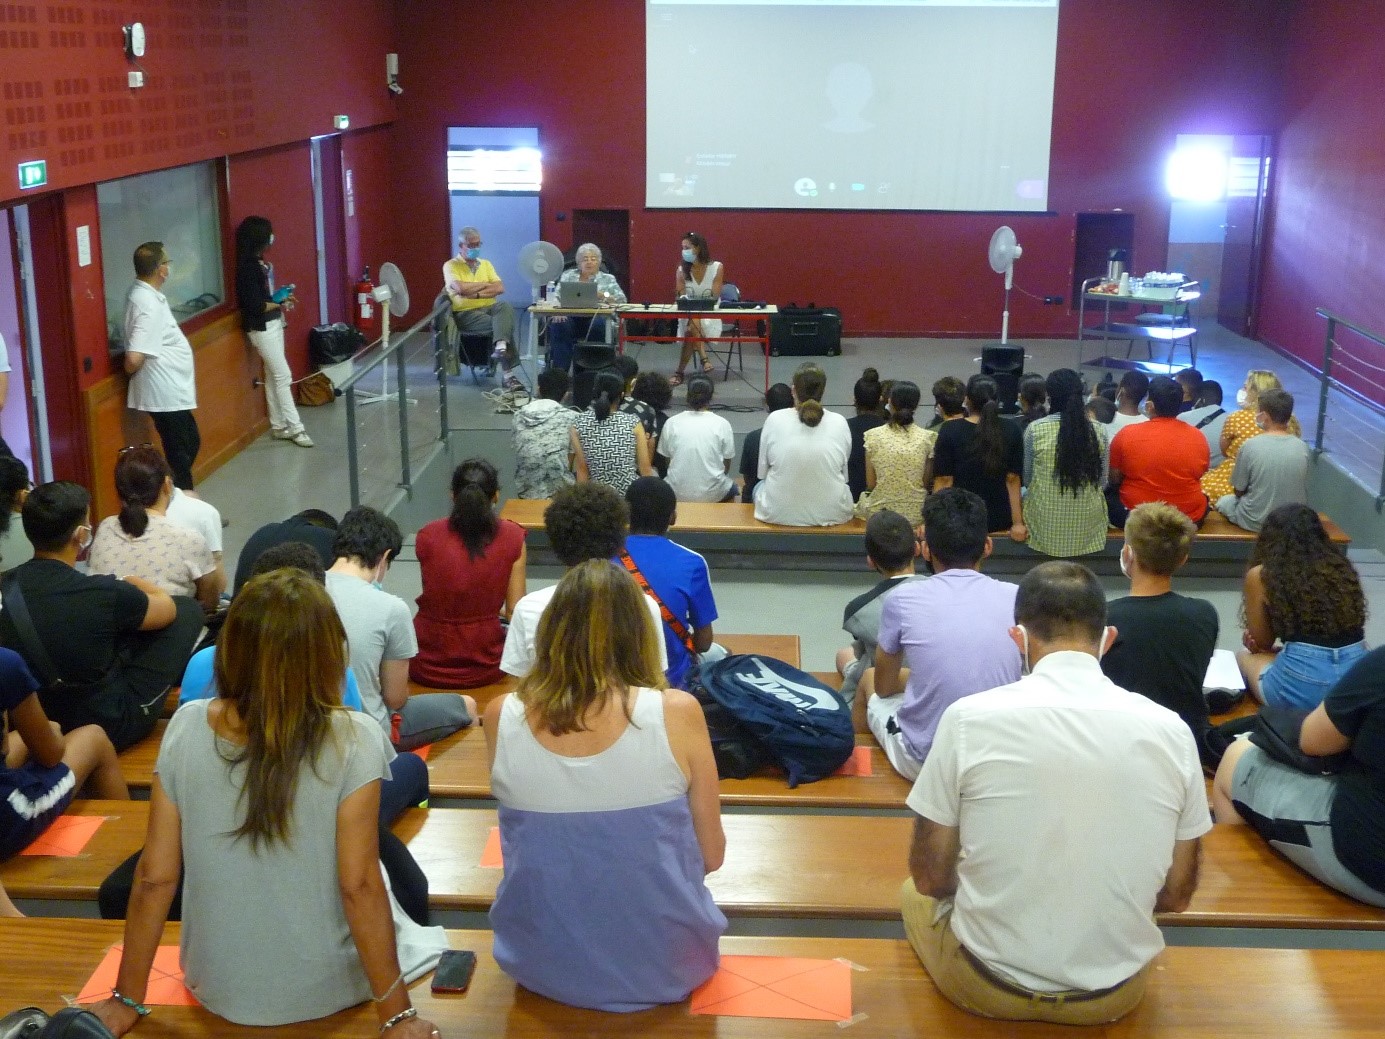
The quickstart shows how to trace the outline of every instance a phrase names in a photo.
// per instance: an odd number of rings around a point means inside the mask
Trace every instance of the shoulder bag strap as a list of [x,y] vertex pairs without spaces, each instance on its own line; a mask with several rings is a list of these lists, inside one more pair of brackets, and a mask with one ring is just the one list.
[[1225,414],[1224,409],[1220,408],[1205,417],[1196,424],[1195,428],[1201,429],[1208,425],[1219,417]]
[[0,583],[0,595],[3,599],[3,609],[11,615],[26,658],[35,671],[40,682],[47,688],[59,687],[62,682],[35,628],[17,577],[10,573]]
[[682,643],[691,656],[697,656],[690,634],[686,626],[672,612],[651,586],[627,551],[623,547],[619,554],[619,558],[622,564],[635,580],[645,594],[653,599],[658,606],[663,620]]

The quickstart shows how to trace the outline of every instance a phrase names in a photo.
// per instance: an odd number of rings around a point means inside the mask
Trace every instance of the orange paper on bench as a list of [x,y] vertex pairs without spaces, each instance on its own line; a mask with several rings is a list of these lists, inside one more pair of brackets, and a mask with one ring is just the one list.
[[433,744],[430,744],[415,748],[410,751],[426,762],[428,760]]
[[[198,1002],[184,984],[178,946],[159,946],[150,973],[147,991],[143,1003],[148,1006],[197,1006]],[[78,1003],[93,1003],[109,997],[117,977],[123,946],[117,945],[110,948],[76,999]]]
[[23,855],[63,857],[79,856],[107,817],[91,816],[61,816],[38,838],[19,854]]
[[848,760],[836,771],[835,775],[869,777],[873,775],[873,769],[871,751],[870,746],[857,746]]
[[491,827],[488,833],[487,840],[482,852],[479,864],[481,868],[503,868],[502,849],[498,827]]
[[803,1020],[844,1021],[852,1017],[851,968],[844,962],[820,959],[722,955],[719,970],[692,994],[690,1009],[692,1014]]

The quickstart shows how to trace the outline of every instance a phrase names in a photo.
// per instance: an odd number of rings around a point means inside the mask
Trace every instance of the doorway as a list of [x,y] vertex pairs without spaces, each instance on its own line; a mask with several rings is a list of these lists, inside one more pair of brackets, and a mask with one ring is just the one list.
[[450,215],[450,236],[445,257],[455,256],[458,233],[463,226],[477,226],[483,238],[482,256],[491,261],[505,286],[503,297],[520,313],[532,303],[534,289],[517,262],[521,247],[541,238],[539,195],[541,175],[534,162],[538,148],[538,130],[534,127],[450,127],[448,133],[448,172]]
[[574,250],[582,244],[590,242],[601,248],[604,263],[627,293],[631,291],[629,233],[630,224],[629,209],[577,209],[572,212],[572,244]]
[[339,134],[314,137],[311,142],[311,162],[319,291],[319,324],[348,320],[347,303],[353,273],[346,269],[346,233],[341,138]]

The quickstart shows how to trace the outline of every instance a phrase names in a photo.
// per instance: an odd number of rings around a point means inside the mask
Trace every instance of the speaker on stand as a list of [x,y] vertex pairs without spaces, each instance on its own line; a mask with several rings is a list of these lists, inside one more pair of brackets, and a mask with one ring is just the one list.
[[981,373],[992,377],[997,381],[999,410],[1005,414],[1017,413],[1019,382],[1024,370],[1024,348],[1018,345],[992,343],[983,346],[981,357]]

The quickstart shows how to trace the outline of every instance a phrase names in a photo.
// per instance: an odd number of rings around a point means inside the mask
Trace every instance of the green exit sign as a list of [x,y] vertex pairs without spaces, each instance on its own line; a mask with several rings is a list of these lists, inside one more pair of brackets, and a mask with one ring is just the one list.
[[47,170],[46,159],[18,163],[19,189],[29,189],[46,185],[47,181]]

